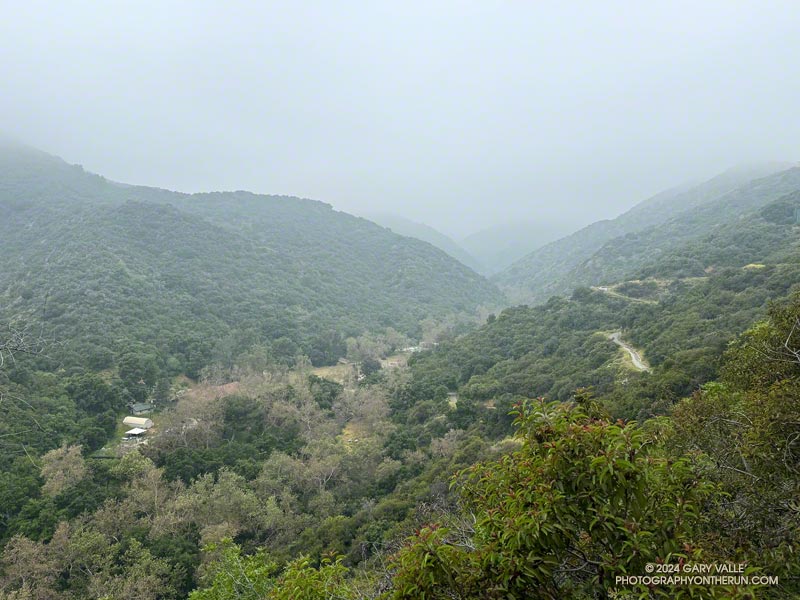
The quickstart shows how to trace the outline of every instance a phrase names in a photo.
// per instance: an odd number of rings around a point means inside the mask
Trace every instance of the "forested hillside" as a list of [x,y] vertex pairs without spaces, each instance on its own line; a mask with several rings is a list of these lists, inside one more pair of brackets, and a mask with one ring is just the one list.
[[619,281],[634,273],[643,262],[657,258],[663,253],[707,232],[715,226],[733,221],[744,213],[754,210],[796,189],[800,180],[800,170],[785,163],[770,163],[763,165],[731,170],[697,186],[684,186],[663,192],[641,203],[615,219],[597,222],[573,234],[551,243],[521,259],[493,278],[515,301],[543,302],[553,295],[571,293],[577,286]]
[[6,259],[0,269],[0,319],[38,330],[60,344],[52,353],[62,362],[104,368],[134,340],[164,361],[178,361],[171,370],[195,377],[215,353],[227,354],[227,361],[257,345],[278,362],[290,362],[303,353],[316,364],[334,363],[345,351],[344,338],[391,327],[413,337],[420,337],[419,322],[500,302],[500,293],[483,278],[430,245],[392,233],[368,221],[338,212],[320,202],[283,197],[259,196],[243,192],[189,195],[112,183],[32,149],[5,145],[0,153],[0,232]]
[[[798,430],[800,298],[774,305],[726,350],[718,381],[664,407],[672,415],[640,423],[613,419],[589,390],[577,390],[556,403],[524,397],[489,408],[418,381],[417,371],[383,370],[358,383],[353,378],[340,384],[315,376],[304,367],[251,373],[225,392],[208,386],[185,395],[174,408],[154,416],[161,423],[148,444],[103,459],[88,450],[80,428],[59,426],[115,397],[114,388],[97,377],[77,374],[67,378],[32,372],[15,383],[3,378],[5,397],[20,405],[29,398],[44,415],[46,397],[57,418],[35,422],[26,414],[31,429],[60,431],[65,445],[49,451],[25,444],[30,437],[8,438],[3,420],[0,531],[4,545],[0,567],[0,598],[117,598],[218,600],[305,599],[594,598],[616,589],[618,597],[776,599],[798,596]],[[664,586],[635,583],[619,586],[616,574],[645,575],[646,563],[728,563],[748,562],[747,574],[773,577],[768,583]],[[490,323],[485,331],[514,317],[513,313]]]
[[800,600],[800,34],[800,9],[790,2],[183,2],[4,2],[0,15],[0,600]]
[[[689,394],[701,384],[716,377],[719,359],[730,340],[767,309],[768,302],[787,297],[800,286],[800,227],[795,222],[795,211],[800,208],[800,194],[792,193],[751,214],[647,262],[632,280],[595,288],[579,287],[570,298],[553,298],[542,306],[509,308],[478,330],[411,361],[416,379],[443,386],[479,403],[505,396],[507,405],[530,394],[565,400],[576,388],[593,386],[598,396],[612,398],[612,411],[626,417],[646,416],[665,408],[663,403]],[[655,371],[642,374],[620,360],[624,357],[608,335],[619,330],[642,350]]]
[[[179,600],[419,600],[655,598],[783,599],[799,597],[800,467],[800,194],[794,169],[756,182],[722,197],[736,217],[666,245],[659,230],[642,230],[642,244],[663,248],[636,262],[629,276],[577,289],[540,305],[507,308],[470,327],[458,314],[499,298],[498,290],[442,252],[316,202],[243,193],[186,195],[114,184],[38,153],[15,153],[4,162],[8,177],[0,179],[0,234],[9,259],[0,270],[0,308],[8,321],[0,329],[0,600]],[[746,575],[773,579],[709,585],[618,584],[616,575],[649,575],[648,564],[747,563]],[[142,407],[152,422],[132,431],[122,419]],[[699,205],[685,213],[714,215],[713,204],[693,196]]]

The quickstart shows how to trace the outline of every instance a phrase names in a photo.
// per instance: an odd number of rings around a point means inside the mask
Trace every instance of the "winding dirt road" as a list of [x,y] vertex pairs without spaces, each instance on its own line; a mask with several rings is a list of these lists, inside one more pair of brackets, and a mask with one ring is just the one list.
[[633,365],[637,370],[649,372],[650,368],[643,360],[638,351],[621,339],[622,332],[614,332],[609,337],[613,342],[621,347],[630,355]]

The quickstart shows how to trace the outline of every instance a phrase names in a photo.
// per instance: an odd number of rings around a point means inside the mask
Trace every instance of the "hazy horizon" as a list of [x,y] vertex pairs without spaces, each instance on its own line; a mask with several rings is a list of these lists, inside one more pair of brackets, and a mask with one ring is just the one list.
[[455,239],[501,223],[570,221],[576,228],[596,220],[613,218],[641,200],[686,181],[704,179],[742,162],[797,161],[800,124],[793,113],[800,98],[800,83],[789,76],[800,68],[800,45],[795,38],[800,16],[791,2],[631,3],[550,6],[491,3],[405,3],[398,6],[351,3],[334,6],[307,4],[252,6],[247,3],[145,2],[124,6],[37,2],[6,6],[8,16],[0,25],[0,131],[113,180],[189,192],[239,189],[314,198],[356,215],[386,211],[433,227]]

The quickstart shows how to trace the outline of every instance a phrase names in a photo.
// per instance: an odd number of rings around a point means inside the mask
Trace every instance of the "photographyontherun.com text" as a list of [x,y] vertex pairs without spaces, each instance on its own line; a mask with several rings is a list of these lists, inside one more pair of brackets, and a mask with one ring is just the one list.
[[721,586],[771,586],[778,585],[779,581],[777,576],[753,573],[746,574],[747,565],[743,563],[648,563],[645,568],[646,574],[638,575],[620,575],[615,577],[615,585],[622,586],[634,586],[638,585],[653,586],[702,586],[706,587]]

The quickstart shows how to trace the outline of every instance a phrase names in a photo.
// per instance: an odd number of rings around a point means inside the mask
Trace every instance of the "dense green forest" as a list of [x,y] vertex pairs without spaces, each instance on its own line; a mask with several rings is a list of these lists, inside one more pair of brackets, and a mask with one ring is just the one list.
[[[35,400],[32,390],[51,397],[58,419],[42,421],[28,414],[29,426],[60,435],[63,445],[47,452],[4,437],[2,598],[81,598],[85,597],[200,598],[595,598],[615,588],[614,573],[642,574],[646,562],[747,560],[753,572],[779,577],[781,585],[696,588],[693,597],[744,598],[790,598],[799,593],[797,565],[798,411],[800,297],[772,308],[767,319],[756,324],[727,349],[717,380],[670,407],[669,416],[642,422],[614,420],[588,389],[575,392],[563,402],[526,399],[508,405],[508,412],[450,404],[446,392],[421,390],[411,372],[382,370],[361,381],[329,382],[304,369],[277,368],[247,377],[225,395],[186,394],[173,409],[156,415],[162,431],[147,444],[110,461],[86,450],[80,427],[58,428],[93,403],[114,400],[113,390],[93,376],[74,376],[45,388],[46,374],[33,374],[27,386],[3,384],[9,397]],[[653,591],[658,597],[684,597],[667,588]],[[639,597],[647,588],[635,586],[625,589]]]
[[[800,596],[800,402],[800,228],[795,220],[800,201],[793,170],[748,184],[726,179],[666,194],[690,214],[729,202],[733,217],[664,244],[661,232],[644,227],[636,234],[644,246],[660,248],[637,258],[623,276],[580,287],[542,304],[498,309],[479,326],[470,323],[470,312],[503,299],[490,283],[436,249],[310,201],[242,193],[189,195],[114,184],[40,153],[15,151],[6,156],[0,192],[3,244],[9,258],[0,271],[0,600],[63,599],[407,599],[794,598]],[[777,577],[777,581],[676,586],[618,583],[617,575],[648,575],[647,564],[747,563],[746,575]],[[142,441],[120,439],[132,401],[147,402],[154,425]]]
[[111,367],[116,357],[132,352],[153,357],[167,374],[196,376],[213,361],[233,364],[238,356],[255,348],[279,362],[291,364],[298,355],[308,355],[314,364],[331,364],[345,354],[345,338],[390,327],[417,340],[422,337],[421,321],[428,318],[440,320],[454,313],[472,314],[480,305],[492,306],[502,301],[501,293],[483,278],[430,245],[407,238],[314,201],[242,193],[189,195],[116,184],[31,149],[9,146],[0,150],[0,231],[6,258],[0,271],[0,319],[16,326],[36,329],[60,343],[47,353],[65,366]]

